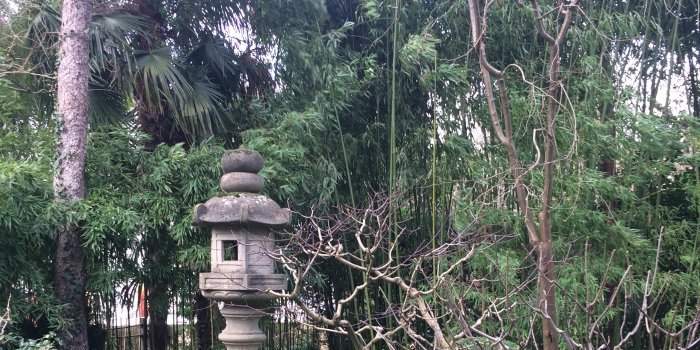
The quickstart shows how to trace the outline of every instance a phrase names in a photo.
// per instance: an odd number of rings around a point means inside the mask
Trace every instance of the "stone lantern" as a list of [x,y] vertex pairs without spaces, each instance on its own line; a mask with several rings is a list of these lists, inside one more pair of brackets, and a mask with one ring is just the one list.
[[199,274],[199,287],[206,298],[224,303],[221,312],[226,321],[226,326],[219,337],[228,350],[258,350],[267,338],[257,324],[274,297],[265,291],[286,289],[287,280],[285,275],[276,273],[274,260],[266,253],[274,249],[274,230],[289,224],[290,211],[281,207],[271,199],[258,193],[263,189],[263,178],[257,174],[263,167],[263,158],[256,152],[243,149],[227,151],[222,158],[223,175],[219,183],[225,195],[209,199],[206,203],[197,205],[194,210],[194,225],[210,227],[212,232],[211,243],[211,272]]

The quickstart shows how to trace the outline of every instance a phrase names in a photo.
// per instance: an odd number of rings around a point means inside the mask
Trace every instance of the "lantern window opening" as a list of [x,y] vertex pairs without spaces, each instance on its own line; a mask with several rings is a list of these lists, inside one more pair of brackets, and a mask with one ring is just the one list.
[[239,261],[239,254],[238,252],[239,244],[237,240],[222,240],[223,261]]

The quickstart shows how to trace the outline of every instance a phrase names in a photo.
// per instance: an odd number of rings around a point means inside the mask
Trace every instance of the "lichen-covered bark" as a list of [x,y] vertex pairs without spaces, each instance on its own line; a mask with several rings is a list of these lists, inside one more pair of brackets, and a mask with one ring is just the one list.
[[[58,127],[57,157],[53,182],[55,201],[70,205],[85,197],[85,186],[84,175],[88,121],[88,98],[89,58],[88,29],[92,4],[90,0],[64,0],[62,10],[62,24],[60,36],[59,61],[57,84]],[[57,236],[54,280],[56,296],[65,307],[64,316],[70,321],[67,327],[59,333],[62,349],[87,349],[87,327],[85,303],[85,292],[86,276],[84,266],[84,256],[81,244],[79,227],[67,223],[57,228]]]

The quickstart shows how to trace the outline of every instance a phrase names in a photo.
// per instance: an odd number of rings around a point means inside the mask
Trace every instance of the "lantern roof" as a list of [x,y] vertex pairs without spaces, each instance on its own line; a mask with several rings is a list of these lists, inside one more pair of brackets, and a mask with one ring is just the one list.
[[258,173],[264,165],[264,161],[260,154],[254,151],[245,149],[235,149],[237,150],[226,151],[222,158],[222,166],[224,173],[220,181],[220,187],[227,195],[212,198],[203,204],[197,205],[194,210],[194,224],[202,226],[217,225],[256,224],[270,226],[284,226],[290,222],[290,210],[279,206],[276,202],[266,196],[258,193],[263,189],[264,179]]
[[242,193],[237,195],[233,195],[212,198],[205,203],[196,206],[194,212],[194,224],[199,225],[236,224],[257,224],[273,226],[283,226],[288,224],[290,220],[290,213],[289,209],[281,208],[275,201],[263,195]]

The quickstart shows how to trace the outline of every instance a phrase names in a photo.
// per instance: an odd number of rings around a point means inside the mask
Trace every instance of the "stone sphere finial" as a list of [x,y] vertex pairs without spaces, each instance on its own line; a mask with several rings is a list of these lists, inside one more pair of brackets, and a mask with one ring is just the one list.
[[222,166],[224,174],[220,180],[220,186],[223,191],[227,193],[234,193],[238,192],[251,193],[259,193],[262,189],[264,185],[264,181],[262,177],[257,174],[263,167],[264,161],[260,154],[251,150],[239,148],[240,149],[226,151],[222,157]]

